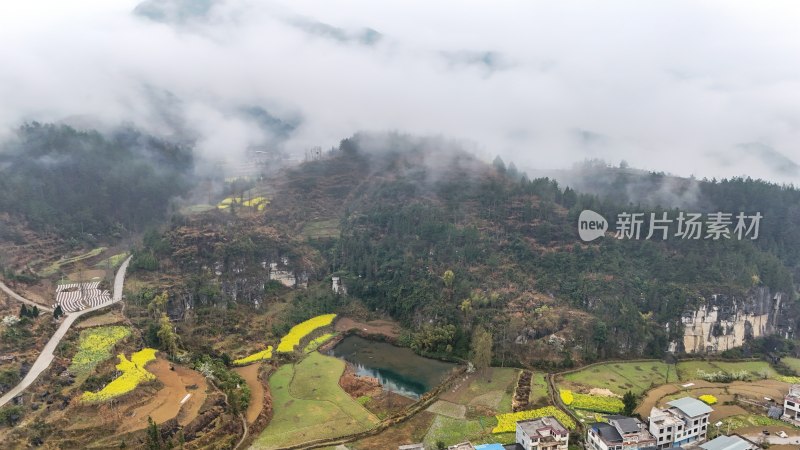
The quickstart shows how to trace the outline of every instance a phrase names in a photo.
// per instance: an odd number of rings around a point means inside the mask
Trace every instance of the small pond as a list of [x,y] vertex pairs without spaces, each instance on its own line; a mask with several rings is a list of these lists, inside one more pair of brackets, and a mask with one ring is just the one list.
[[457,364],[421,357],[409,349],[395,346],[387,343],[374,341],[353,335],[345,338],[331,350],[327,354],[344,360],[352,364],[355,368],[358,375],[376,377],[385,389],[407,397],[416,399],[437,386]]

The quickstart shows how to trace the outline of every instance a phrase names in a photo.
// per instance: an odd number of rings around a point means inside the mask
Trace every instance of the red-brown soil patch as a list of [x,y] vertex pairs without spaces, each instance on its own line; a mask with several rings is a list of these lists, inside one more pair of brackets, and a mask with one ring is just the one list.
[[379,434],[356,442],[352,444],[347,444],[348,447],[360,450],[389,449],[395,448],[399,445],[417,442],[422,442],[436,415],[426,411],[422,411],[412,417],[408,420],[387,429]]
[[400,395],[390,391],[383,391],[372,398],[365,406],[369,411],[376,415],[381,416],[381,414],[386,415],[402,410],[414,402],[413,399]]
[[250,365],[232,369],[237,373],[244,378],[251,392],[249,404],[245,415],[248,423],[253,423],[258,417],[263,407],[264,399],[264,387],[258,377],[260,364],[250,364]]
[[[157,423],[162,423],[177,416],[178,421],[182,426],[190,423],[197,415],[206,397],[207,384],[205,378],[198,372],[179,365],[172,365],[174,370],[170,369],[171,363],[163,359],[159,358],[147,366],[147,370],[153,373],[163,385],[148,402],[136,408],[127,414],[120,429],[122,433],[142,429],[147,426],[147,417],[150,416]],[[187,394],[191,394],[188,400],[181,405],[181,402]]]
[[356,375],[351,365],[347,363],[346,368],[339,381],[339,383],[343,390],[355,399],[367,395],[372,396],[376,396],[380,394],[382,390],[380,382],[375,377],[360,376]]
[[395,322],[387,320],[377,320],[365,322],[355,320],[348,317],[343,317],[335,322],[335,330],[339,332],[345,332],[354,329],[358,329],[361,333],[386,336],[393,339],[399,337],[401,330],[400,326]]

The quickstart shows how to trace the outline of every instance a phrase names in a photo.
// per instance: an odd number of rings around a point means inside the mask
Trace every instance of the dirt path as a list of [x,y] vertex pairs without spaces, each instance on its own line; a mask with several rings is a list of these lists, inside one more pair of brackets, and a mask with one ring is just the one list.
[[[196,417],[206,397],[207,384],[203,376],[199,373],[182,366],[174,366],[174,370],[170,369],[171,363],[164,359],[160,358],[147,365],[147,370],[153,373],[164,386],[146,403],[134,409],[126,419],[120,428],[120,432],[127,432],[143,429],[147,426],[147,416],[151,417],[157,423],[162,423],[177,416],[179,424],[186,425]],[[181,403],[188,394],[190,396],[185,402]],[[189,387],[197,386],[193,389]]]
[[244,378],[251,392],[250,401],[245,416],[248,423],[253,423],[257,418],[263,408],[264,392],[263,386],[258,379],[258,373],[260,364],[249,364],[251,365],[232,369],[237,373]]

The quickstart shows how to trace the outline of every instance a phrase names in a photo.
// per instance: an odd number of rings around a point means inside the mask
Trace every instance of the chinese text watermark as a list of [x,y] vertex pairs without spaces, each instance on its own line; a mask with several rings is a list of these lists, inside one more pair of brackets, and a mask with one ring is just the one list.
[[[690,213],[678,212],[676,217],[670,217],[669,213],[634,213],[622,212],[617,215],[614,238],[618,239],[647,240],[666,240],[670,238],[689,240],[706,239],[710,240],[731,239],[758,239],[760,223],[763,217],[761,213],[747,214],[741,211],[737,214],[720,212],[706,213]],[[583,210],[579,216],[578,225],[579,236],[584,241],[591,241],[605,234],[608,229],[608,223],[602,215],[590,210]]]

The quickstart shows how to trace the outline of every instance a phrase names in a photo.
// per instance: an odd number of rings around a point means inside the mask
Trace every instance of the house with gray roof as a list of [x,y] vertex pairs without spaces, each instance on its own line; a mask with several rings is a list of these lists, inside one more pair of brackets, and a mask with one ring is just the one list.
[[685,397],[667,402],[667,407],[663,409],[655,407],[651,409],[649,420],[649,431],[657,440],[656,445],[660,448],[668,448],[690,443],[704,441],[707,434],[710,413],[714,410],[710,406],[692,397]]
[[732,435],[730,436],[721,436],[700,445],[699,447],[704,450],[753,450],[760,449],[760,447],[751,441],[744,438],[738,435]]
[[607,422],[598,422],[589,425],[587,431],[587,448],[591,450],[635,450],[656,449],[656,440],[648,431],[646,425],[636,418],[617,415],[606,416]]
[[555,417],[549,416],[537,419],[518,421],[516,424],[516,443],[521,446],[525,450],[568,450],[568,444],[569,432]]

